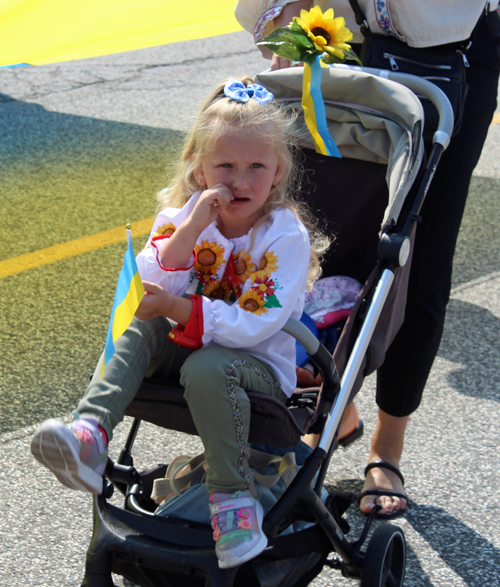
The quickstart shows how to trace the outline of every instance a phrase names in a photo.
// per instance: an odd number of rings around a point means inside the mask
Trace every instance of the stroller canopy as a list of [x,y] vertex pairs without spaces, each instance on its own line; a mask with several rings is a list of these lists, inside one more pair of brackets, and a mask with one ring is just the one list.
[[[386,179],[389,191],[389,202],[382,224],[382,230],[397,220],[407,194],[419,169],[424,154],[422,137],[423,121],[423,109],[420,101],[414,93],[403,85],[373,74],[377,70],[341,65],[323,68],[321,87],[326,111],[328,129],[343,157],[369,161],[387,165]],[[294,67],[275,71],[267,71],[256,76],[257,82],[265,86],[279,100],[301,111],[303,67]],[[301,115],[298,124],[297,132],[301,146],[314,149],[313,141]]]

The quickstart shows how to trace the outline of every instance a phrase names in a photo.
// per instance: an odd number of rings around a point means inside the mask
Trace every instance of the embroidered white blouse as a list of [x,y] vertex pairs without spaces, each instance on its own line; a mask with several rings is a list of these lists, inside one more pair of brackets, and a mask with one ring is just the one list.
[[166,208],[157,217],[145,249],[137,257],[137,265],[142,279],[156,283],[171,293],[178,295],[191,294],[202,294],[203,329],[202,338],[203,345],[218,345],[239,350],[262,360],[271,366],[285,394],[291,396],[296,385],[295,365],[296,361],[295,339],[280,330],[290,316],[300,318],[304,305],[306,281],[310,254],[309,236],[303,224],[287,209],[275,210],[264,223],[256,229],[250,251],[253,228],[246,236],[227,240],[219,231],[214,221],[201,234],[196,243],[197,261],[193,254],[188,268],[166,270],[160,266],[152,240],[154,236],[171,234],[190,214],[201,193],[197,191],[182,209]]
[[[427,47],[462,41],[469,37],[485,6],[490,12],[498,8],[500,0],[427,0],[357,0],[372,32],[379,34],[392,34],[414,47]],[[236,18],[243,28],[252,33],[256,41],[260,40],[274,29],[273,21],[280,13],[284,6],[297,0],[238,0],[235,10]],[[361,43],[363,39],[348,0],[314,0],[312,4],[320,6],[323,12],[330,8],[334,9],[335,17],[341,16],[345,18],[347,27],[354,33],[353,43]],[[263,51],[265,57],[271,58],[271,54]]]

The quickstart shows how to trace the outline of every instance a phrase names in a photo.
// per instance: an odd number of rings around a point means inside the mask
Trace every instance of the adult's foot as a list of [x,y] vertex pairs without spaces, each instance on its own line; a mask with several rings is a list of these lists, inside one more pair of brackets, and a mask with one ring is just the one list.
[[[361,424],[357,410],[354,402],[350,402],[346,407],[339,431],[338,440],[339,444],[354,432],[358,428],[358,424]],[[304,436],[302,440],[312,448],[316,448],[321,434],[315,434],[311,433]],[[354,440],[360,437],[363,432],[361,427],[361,433]]]
[[[367,494],[362,497],[360,501],[360,509],[364,514],[369,514],[376,505],[380,505],[382,509],[377,514],[377,516],[386,517],[391,517],[397,515],[405,510],[407,505],[403,483],[403,478],[401,474],[388,468],[393,464],[386,461],[375,460],[370,462],[373,466],[366,470],[366,474],[365,481],[361,495],[366,492]],[[398,472],[400,470],[397,466],[393,465]]]
[[[385,495],[365,495],[360,501],[360,510],[368,515],[376,505],[380,505],[382,509],[377,514],[382,515],[396,515],[407,508],[407,499],[392,495],[393,492],[405,495],[405,492],[402,479],[395,472],[383,467],[374,467],[367,471],[362,492],[376,490],[389,492]],[[379,461],[388,463],[399,469],[404,443],[404,436],[409,417],[394,417],[380,410],[372,438],[368,464]]]
[[353,401],[347,405],[344,414],[340,427],[338,436],[339,442],[351,434],[355,431],[358,425],[359,419],[359,415],[355,405]]

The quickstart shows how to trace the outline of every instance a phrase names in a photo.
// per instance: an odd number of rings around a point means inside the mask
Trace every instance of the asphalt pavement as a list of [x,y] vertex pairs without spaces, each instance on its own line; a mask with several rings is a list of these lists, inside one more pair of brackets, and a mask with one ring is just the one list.
[[[246,32],[62,64],[0,70],[0,193],[1,235],[0,262],[139,221],[155,215],[155,191],[164,184],[166,170],[204,95],[222,78],[261,71],[267,66]],[[394,522],[404,529],[408,545],[407,587],[500,587],[500,496],[499,429],[500,411],[500,241],[498,222],[500,215],[500,126],[492,125],[472,186],[457,248],[452,294],[442,343],[419,410],[411,417],[402,467],[411,504],[405,517]],[[91,497],[65,489],[30,456],[29,442],[36,425],[49,416],[70,420],[70,413],[81,394],[102,348],[117,274],[123,259],[124,243],[116,243],[0,278],[0,429],[2,498],[0,502],[0,586],[11,587],[75,587],[81,584],[86,549],[91,535]],[[373,378],[367,380],[356,401],[365,425],[365,436],[348,448],[337,450],[328,473],[328,485],[344,491],[359,492],[376,414]],[[136,460],[146,467],[182,454],[192,454],[200,447],[199,440],[143,425],[135,450]],[[355,585],[336,571],[325,569],[311,585]],[[354,506],[346,514],[356,537],[365,521]],[[110,454],[116,457],[130,422],[119,425]],[[115,577],[117,587],[133,587],[128,581]],[[134,243],[138,250],[145,238],[137,234]]]

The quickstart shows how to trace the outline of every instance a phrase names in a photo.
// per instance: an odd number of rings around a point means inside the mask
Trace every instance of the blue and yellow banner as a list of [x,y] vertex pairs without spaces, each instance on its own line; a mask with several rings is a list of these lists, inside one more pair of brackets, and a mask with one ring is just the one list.
[[304,63],[302,105],[304,113],[305,121],[314,141],[316,152],[327,156],[342,157],[328,130],[327,125],[326,113],[321,88],[322,67],[320,55],[312,64]]
[[0,66],[36,65],[81,59],[150,47],[188,40],[210,37],[241,30],[234,16],[235,0],[192,0],[187,4],[172,0],[0,0]]
[[123,334],[130,324],[139,305],[145,293],[144,287],[139,274],[132,245],[131,232],[127,227],[127,233],[128,247],[124,259],[124,263],[119,275],[108,330],[101,373],[101,377],[105,367],[115,352],[114,342]]

